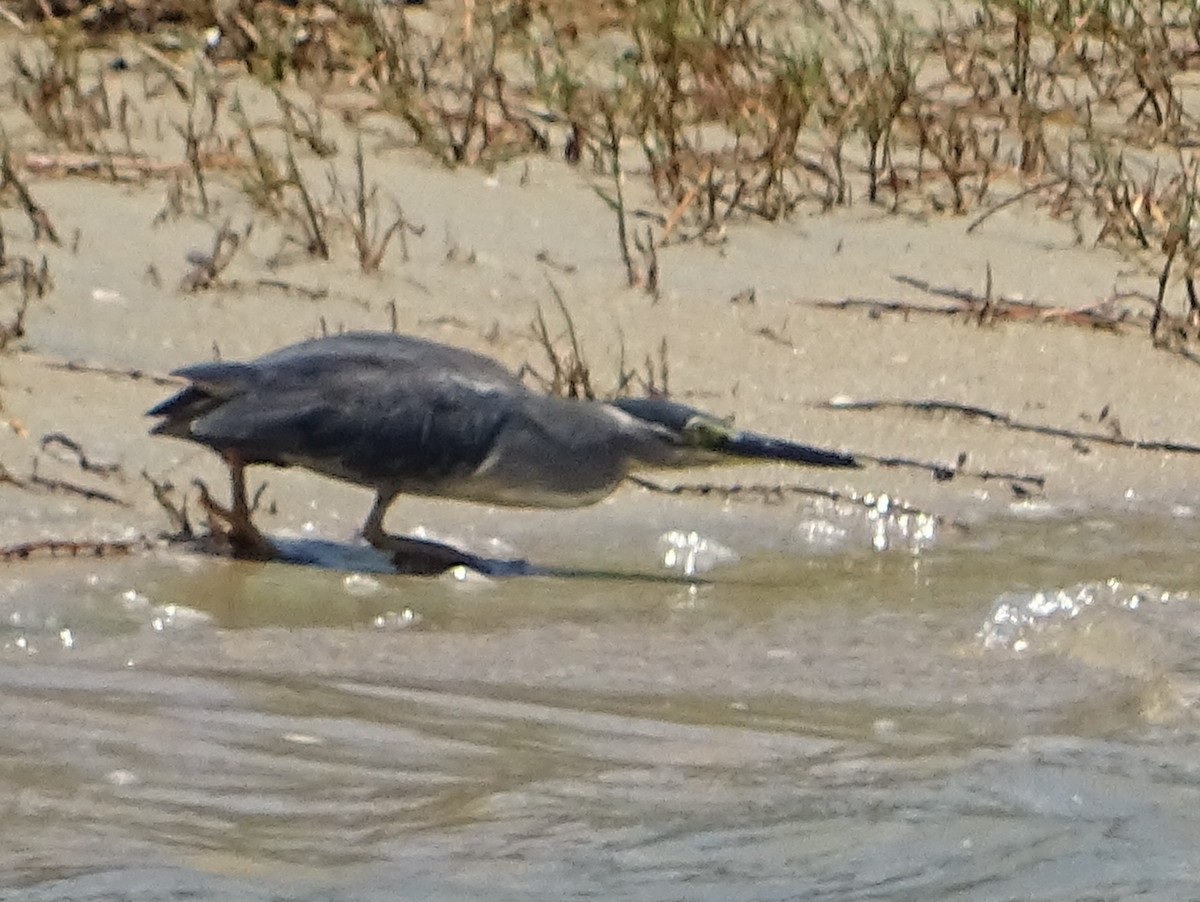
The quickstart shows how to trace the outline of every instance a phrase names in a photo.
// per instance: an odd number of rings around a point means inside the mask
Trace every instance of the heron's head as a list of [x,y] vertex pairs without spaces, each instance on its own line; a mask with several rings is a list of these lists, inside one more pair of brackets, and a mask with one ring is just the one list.
[[642,398],[622,398],[611,401],[611,405],[631,416],[638,424],[651,427],[646,433],[661,443],[665,464],[678,466],[699,465],[714,462],[724,456],[723,449],[736,433],[729,422],[686,405],[654,397]]
[[649,398],[620,398],[609,403],[638,420],[655,428],[667,448],[662,463],[675,466],[703,465],[729,459],[787,461],[822,467],[856,468],[860,465],[851,455],[795,443],[788,440],[737,429],[731,422],[687,405],[653,397]]
[[678,444],[702,460],[714,460],[726,456],[738,456],[737,443],[739,431],[734,428],[731,419],[724,419],[697,411],[694,415],[688,418],[677,431],[676,436]]

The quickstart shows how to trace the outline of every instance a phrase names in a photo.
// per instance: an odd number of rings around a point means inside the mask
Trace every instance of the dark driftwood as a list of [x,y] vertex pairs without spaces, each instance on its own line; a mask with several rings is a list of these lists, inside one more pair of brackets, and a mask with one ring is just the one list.
[[1042,489],[1045,484],[1045,477],[1038,474],[1028,474],[1010,473],[986,470],[978,471],[963,468],[964,454],[955,465],[938,464],[907,458],[890,456],[884,457],[854,453],[854,457],[861,462],[866,462],[889,468],[910,468],[924,470],[931,473],[936,481],[946,481],[956,478],[966,478],[984,481],[1000,481],[1022,484],[1027,487]]
[[124,507],[131,507],[129,502],[117,496],[105,491],[84,486],[65,480],[41,476],[38,472],[36,458],[27,485],[37,486],[51,492],[59,492],[76,495],[88,500],[98,501]]
[[74,455],[81,470],[98,475],[107,477],[120,474],[121,470],[120,464],[112,463],[99,463],[90,458],[81,444],[64,433],[59,432],[45,434],[41,441],[41,447],[44,451],[48,446],[59,446]]
[[1091,431],[1082,431],[1038,424],[1019,420],[1009,414],[974,405],[935,399],[908,400],[902,399],[866,399],[824,402],[816,405],[822,409],[856,411],[900,410],[927,413],[945,413],[958,415],[970,419],[984,420],[1009,429],[1066,439],[1073,442],[1101,444],[1138,450],[1192,454],[1200,454],[1200,445],[1168,440],[1131,439],[1117,434]]

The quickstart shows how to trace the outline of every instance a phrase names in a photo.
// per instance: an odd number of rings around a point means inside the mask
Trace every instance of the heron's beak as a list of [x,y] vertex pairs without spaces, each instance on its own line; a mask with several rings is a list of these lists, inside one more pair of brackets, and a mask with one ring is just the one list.
[[793,462],[815,466],[837,468],[858,468],[862,465],[851,455],[843,452],[819,448],[790,441],[785,439],[748,431],[729,430],[725,440],[717,450],[727,455],[743,458]]
[[734,429],[725,421],[699,412],[686,421],[679,433],[683,443],[692,447],[726,457],[790,462],[822,467],[857,468],[861,466],[853,456],[842,452],[818,448],[759,433]]

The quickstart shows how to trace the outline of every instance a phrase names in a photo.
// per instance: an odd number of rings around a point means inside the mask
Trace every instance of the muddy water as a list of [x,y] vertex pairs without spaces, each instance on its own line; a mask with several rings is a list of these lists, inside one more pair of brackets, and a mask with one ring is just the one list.
[[850,540],[802,555],[771,552],[713,561],[705,584],[632,578],[409,579],[289,566],[237,564],[169,552],[123,560],[25,563],[8,571],[0,677],[0,879],[5,899],[989,899],[1183,899],[1200,897],[1200,606],[1188,593],[1200,585],[1195,521],[1134,517],[1079,520],[1002,519],[879,552]]

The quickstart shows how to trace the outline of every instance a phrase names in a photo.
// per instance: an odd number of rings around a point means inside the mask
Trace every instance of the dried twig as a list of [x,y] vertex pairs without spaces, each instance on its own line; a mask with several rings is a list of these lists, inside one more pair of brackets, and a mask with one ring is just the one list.
[[26,292],[11,321],[7,323],[0,323],[0,351],[6,350],[12,342],[25,336],[25,318],[30,298]]
[[610,197],[598,187],[595,188],[597,194],[614,211],[617,221],[617,235],[620,253],[626,272],[628,285],[633,288],[642,284],[642,275],[633,260],[627,231],[626,212],[623,187],[624,175],[622,171],[620,159],[620,135],[611,112],[606,112],[607,149],[611,157],[611,172],[616,198]]
[[190,102],[191,96],[186,70],[174,63],[146,41],[138,41],[137,46],[141,51],[169,80],[182,100]]
[[383,257],[392,238],[399,234],[403,247],[403,257],[407,262],[408,252],[404,237],[406,232],[419,236],[424,234],[424,227],[410,224],[397,203],[395,216],[389,224],[381,230],[376,213],[378,189],[374,184],[369,190],[366,185],[365,168],[361,135],[356,140],[354,156],[355,180],[353,203],[343,200],[343,214],[349,225],[354,239],[360,268],[365,273],[372,273],[380,268]]
[[816,301],[814,305],[823,309],[845,310],[863,308],[872,316],[888,313],[904,316],[959,316],[968,315],[983,324],[998,322],[1026,322],[1033,321],[1065,324],[1112,331],[1116,331],[1129,324],[1132,318],[1124,313],[1111,314],[1092,308],[1052,307],[1034,303],[1011,301],[970,295],[959,299],[961,303],[951,306],[931,306],[899,300],[858,297]]
[[1067,179],[1063,176],[1044,181],[1024,189],[994,205],[978,216],[967,226],[966,233],[971,234],[990,217],[1030,196],[1038,194],[1066,183]]
[[19,203],[29,219],[33,230],[34,240],[40,240],[43,236],[56,245],[61,245],[60,239],[46,211],[35,201],[24,182],[17,175],[8,149],[6,146],[0,156],[0,187],[11,185],[17,194]]
[[6,4],[0,3],[0,15],[11,25],[23,33],[28,33],[28,27],[22,19],[16,14],[7,8]]
[[542,347],[552,368],[551,379],[542,378],[533,366],[527,363],[522,368],[522,373],[528,372],[540,380],[548,393],[572,398],[581,397],[589,399],[595,398],[595,393],[591,384],[590,371],[583,354],[573,320],[559,291],[552,281],[547,277],[549,286],[565,322],[570,348],[566,355],[560,355],[552,338],[540,305],[537,306],[537,316],[532,326],[534,337]]
[[130,503],[108,492],[83,486],[64,480],[40,476],[38,471],[36,458],[32,466],[29,484],[38,486],[52,492],[59,492],[76,495],[88,500],[98,501],[124,507],[131,507]]
[[44,435],[41,441],[41,448],[44,450],[53,445],[64,448],[75,456],[81,470],[105,477],[121,473],[121,465],[117,463],[102,464],[94,461],[88,457],[80,443],[61,432],[55,432]]
[[97,557],[106,557],[116,555],[127,555],[152,548],[154,543],[146,537],[133,540],[41,540],[0,546],[0,560],[7,562],[40,556],[59,557],[65,556],[74,557],[84,556]]
[[168,481],[159,481],[153,478],[146,470],[142,470],[141,474],[143,478],[150,486],[156,500],[167,516],[175,531],[168,536],[173,540],[188,541],[195,538],[195,533],[192,527],[188,513],[186,495],[180,504],[176,504],[174,500],[174,485]]
[[212,250],[207,254],[195,254],[190,257],[194,267],[181,279],[180,290],[186,293],[192,293],[219,285],[221,273],[229,266],[241,245],[241,236],[230,228],[230,222],[228,218],[215,234]]
[[281,279],[269,278],[259,278],[255,284],[259,287],[276,289],[288,294],[294,294],[299,295],[309,300],[325,300],[329,295],[329,289],[322,287],[313,288],[286,281]]
[[33,354],[25,354],[24,358],[33,360],[48,368],[67,371],[101,375],[128,379],[138,381],[145,379],[157,385],[172,386],[181,384],[183,380],[164,374],[157,374],[135,368],[126,369],[96,365]]
[[301,172],[296,158],[290,133],[285,132],[286,144],[287,183],[296,189],[301,201],[301,212],[294,215],[305,232],[305,249],[310,255],[322,259],[330,259],[330,249],[326,233],[327,215],[323,206],[315,200]]

